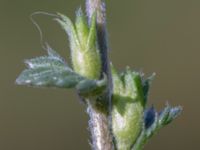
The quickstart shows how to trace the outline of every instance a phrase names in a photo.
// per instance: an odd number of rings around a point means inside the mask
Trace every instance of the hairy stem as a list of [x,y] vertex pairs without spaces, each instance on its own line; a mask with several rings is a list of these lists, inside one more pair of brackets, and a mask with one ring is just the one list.
[[111,150],[115,149],[113,147],[112,137],[110,133],[110,129],[108,120],[108,116],[107,113],[106,113],[94,108],[94,106],[92,106],[89,102],[87,112],[88,112],[90,119],[89,124],[89,128],[91,133],[92,139],[92,149],[95,150]]
[[97,109],[93,105],[89,103],[88,110],[88,111],[90,118],[90,122],[89,122],[91,134],[92,134],[92,141],[93,149],[98,150],[110,150],[114,149],[113,142],[112,143],[113,139],[111,132],[110,118],[111,102],[112,85],[112,81],[109,64],[110,62],[108,56],[108,43],[107,39],[106,18],[106,12],[105,4],[104,0],[86,0],[86,10],[88,17],[90,23],[91,19],[91,18],[94,12],[96,12],[97,18],[96,23],[97,21],[97,34],[98,44],[101,56],[102,68],[101,77],[104,73],[107,75],[109,83],[108,84],[106,92],[104,94],[100,100],[104,105],[106,110],[102,111]]

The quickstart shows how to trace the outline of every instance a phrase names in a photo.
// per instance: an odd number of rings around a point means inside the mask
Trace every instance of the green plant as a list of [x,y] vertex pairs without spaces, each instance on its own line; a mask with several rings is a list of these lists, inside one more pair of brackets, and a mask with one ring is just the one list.
[[145,79],[141,73],[132,70],[128,67],[120,74],[116,71],[114,67],[110,62],[108,56],[107,34],[106,25],[105,4],[103,0],[86,0],[86,6],[87,18],[80,8],[76,14],[76,21],[74,25],[69,18],[62,14],[58,13],[55,19],[65,31],[69,37],[72,63],[72,68],[70,68],[62,57],[49,46],[46,43],[46,48],[48,55],[26,60],[25,62],[28,68],[22,72],[16,81],[17,84],[41,87],[75,88],[77,92],[85,103],[87,107],[87,111],[90,117],[89,126],[91,132],[92,148],[96,150],[110,150],[114,149],[119,150],[141,150],[149,139],[153,135],[161,128],[173,121],[181,112],[182,108],[180,106],[176,107],[172,107],[168,105],[164,108],[162,112],[158,113],[156,111],[153,107],[147,109],[146,107],[150,85],[154,76]]

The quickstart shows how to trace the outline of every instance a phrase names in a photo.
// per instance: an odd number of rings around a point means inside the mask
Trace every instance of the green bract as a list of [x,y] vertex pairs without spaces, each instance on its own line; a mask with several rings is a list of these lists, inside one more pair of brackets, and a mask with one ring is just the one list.
[[150,84],[155,75],[154,74],[146,79],[138,72],[132,71],[128,68],[123,72],[119,75],[111,64],[112,71],[113,85],[112,108],[112,129],[115,140],[117,146],[117,150],[141,150],[149,139],[160,129],[171,122],[173,120],[181,113],[182,109],[181,107],[170,107],[168,104],[163,111],[158,114],[153,107],[149,109],[145,109],[146,105],[150,86]]
[[112,127],[115,138],[117,142],[117,148],[120,150],[130,150],[131,147],[136,140],[141,130],[142,125],[143,121],[144,99],[144,97],[142,81],[140,74],[136,72],[132,72],[128,67],[121,75],[118,75],[117,73],[112,66],[113,88],[113,100],[112,121]]
[[100,77],[101,69],[101,63],[99,51],[97,42],[96,31],[96,16],[94,13],[92,17],[91,25],[88,25],[87,22],[85,15],[82,12],[80,8],[77,12],[75,27],[69,18],[61,14],[57,14],[60,16],[60,19],[56,19],[67,33],[69,37],[71,51],[71,55],[73,67],[74,70],[81,75],[86,77],[90,79],[97,79]]
[[17,79],[16,83],[20,85],[26,85],[40,87],[48,87],[67,88],[75,88],[77,89],[79,94],[85,97],[96,96],[102,93],[104,90],[107,84],[107,80],[106,76],[101,80],[93,80],[85,77],[77,73],[70,68],[61,56],[48,46],[47,48],[48,56],[43,56],[27,60],[24,61],[27,65],[28,69],[24,70]]

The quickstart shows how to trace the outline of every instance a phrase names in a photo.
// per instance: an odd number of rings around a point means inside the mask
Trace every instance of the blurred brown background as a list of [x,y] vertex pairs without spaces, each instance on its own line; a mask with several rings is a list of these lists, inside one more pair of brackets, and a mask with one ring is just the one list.
[[[107,0],[108,26],[111,52],[110,55],[115,66],[122,70],[127,65],[138,70],[142,70],[148,75],[156,71],[157,76],[153,83],[149,100],[149,106],[153,103],[159,109],[163,107],[167,100],[173,105],[181,105],[185,108],[182,116],[176,120],[172,124],[165,128],[149,142],[145,149],[148,150],[181,150],[200,149],[200,141],[199,137],[200,131],[199,109],[200,101],[199,81],[200,73],[200,0],[125,0],[121,1],[113,0]],[[69,17],[74,18],[74,12],[81,4],[84,8],[84,0],[0,0],[0,66],[1,70],[0,75],[0,150],[89,150],[90,148],[88,143],[89,137],[87,130],[87,116],[85,112],[84,106],[80,104],[75,93],[71,90],[40,89],[17,86],[14,83],[15,79],[24,68],[23,61],[26,58],[30,58],[45,54],[39,42],[39,34],[29,19],[29,15],[34,12],[40,10],[50,12],[61,12],[68,15]],[[50,17],[39,16],[36,18],[44,31],[45,39],[70,62],[68,43],[65,34],[56,23],[52,21]]]

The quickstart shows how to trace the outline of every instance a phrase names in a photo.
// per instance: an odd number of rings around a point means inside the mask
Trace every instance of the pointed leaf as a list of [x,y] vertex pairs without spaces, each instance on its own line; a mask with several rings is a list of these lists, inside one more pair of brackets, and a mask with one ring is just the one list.
[[[180,106],[172,108],[171,107],[167,115],[165,117],[167,118],[163,121],[162,122],[162,126],[166,125],[172,122],[175,118],[179,116],[182,111],[182,107]],[[164,118],[163,117],[164,113],[163,114],[162,112],[160,117]]]
[[46,66],[46,67],[37,67],[32,69],[28,69],[22,72],[18,78],[17,77],[16,83],[20,85],[25,85],[41,87],[53,87],[68,88],[75,87],[77,83],[84,79],[80,76],[71,71],[70,69],[66,68],[65,69],[63,68],[54,67],[50,66],[51,67]]
[[61,26],[64,30],[65,30],[69,37],[71,48],[72,51],[75,48],[81,48],[81,47],[77,33],[77,32],[71,20],[66,16],[62,14],[58,13],[58,15],[60,18],[55,19]]
[[28,67],[28,69],[24,70],[17,79],[16,83],[20,85],[24,85],[40,87],[50,87],[67,88],[71,88],[76,87],[78,91],[81,96],[95,96],[102,93],[106,87],[107,81],[106,75],[102,80],[91,80],[84,77],[78,74],[71,69],[64,60],[59,54],[49,47],[48,47],[47,51],[49,55],[47,56],[43,56],[31,59],[25,61]]
[[91,22],[92,20],[90,28],[87,42],[87,46],[86,49],[89,50],[95,48],[96,44],[96,39],[97,39],[96,35],[97,37],[96,32],[97,34],[96,27],[96,14],[95,12],[92,16],[92,18]]
[[89,31],[88,25],[86,17],[83,13],[81,8],[79,8],[76,12],[76,24],[75,22],[77,34],[79,38],[79,42],[80,41],[82,48],[83,46],[85,50],[87,43],[87,42]]
[[[154,122],[147,128],[146,129],[146,124],[144,123],[142,132],[141,133],[136,142],[133,146],[132,150],[139,150],[143,148],[147,141],[163,127],[168,124],[172,121],[179,115],[180,115],[181,111],[182,111],[182,107],[178,106],[179,107],[172,107],[167,104],[167,105],[162,112],[158,115],[158,114],[159,113],[155,112]],[[150,112],[154,112],[151,110],[150,108]],[[146,111],[149,112],[149,110]],[[145,116],[144,119],[146,118]]]
[[159,125],[161,125],[165,124],[165,123],[168,118],[170,111],[171,108],[168,103],[165,108],[160,112],[159,117]]

